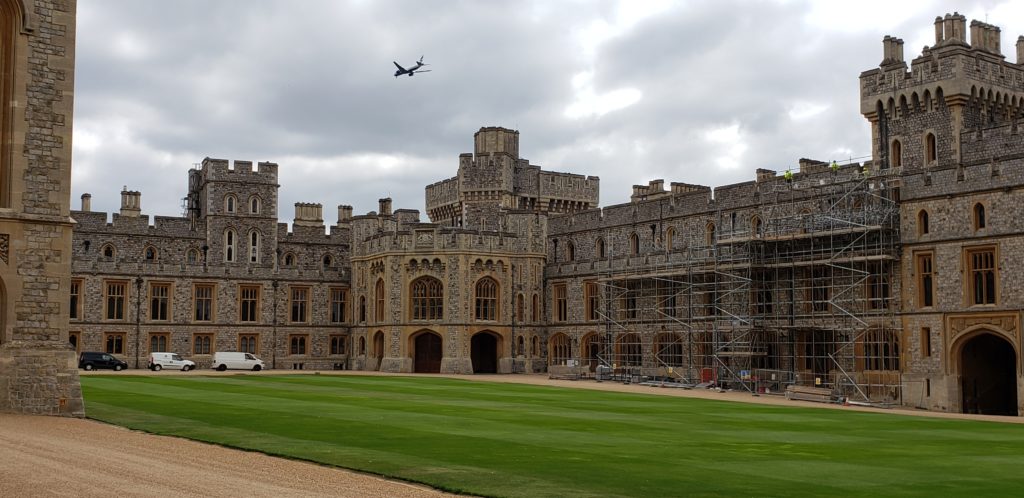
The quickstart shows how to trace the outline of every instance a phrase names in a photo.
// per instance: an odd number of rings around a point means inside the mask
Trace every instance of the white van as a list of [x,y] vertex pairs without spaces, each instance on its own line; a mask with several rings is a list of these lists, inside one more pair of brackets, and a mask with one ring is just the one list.
[[259,371],[264,368],[264,362],[257,357],[249,353],[239,352],[215,352],[212,364],[212,368],[219,371],[224,371],[228,369],[241,369]]
[[159,371],[165,368],[182,370],[186,372],[195,368],[196,364],[192,361],[183,359],[179,354],[167,352],[151,352],[146,367],[154,371]]

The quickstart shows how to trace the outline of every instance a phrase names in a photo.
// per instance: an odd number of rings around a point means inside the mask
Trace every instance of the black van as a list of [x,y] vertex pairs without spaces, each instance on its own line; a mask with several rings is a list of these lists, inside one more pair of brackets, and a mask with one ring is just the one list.
[[98,352],[84,352],[80,355],[78,367],[86,370],[90,370],[103,368],[110,369],[117,371],[128,368],[128,364],[110,354]]

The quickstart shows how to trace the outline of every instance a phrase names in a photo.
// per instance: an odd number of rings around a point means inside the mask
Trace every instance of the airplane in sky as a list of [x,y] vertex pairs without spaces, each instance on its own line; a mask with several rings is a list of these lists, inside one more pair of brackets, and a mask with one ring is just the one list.
[[406,74],[411,77],[415,74],[425,72],[429,72],[432,70],[426,69],[420,69],[420,68],[430,64],[423,63],[423,56],[416,62],[415,67],[411,67],[410,69],[406,69],[393,60],[393,62],[397,69],[394,74],[396,78],[401,75]]

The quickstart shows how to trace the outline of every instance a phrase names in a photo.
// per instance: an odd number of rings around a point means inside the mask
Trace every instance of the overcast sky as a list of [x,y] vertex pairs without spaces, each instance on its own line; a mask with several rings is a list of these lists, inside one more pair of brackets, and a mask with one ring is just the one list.
[[[482,126],[502,126],[520,130],[520,155],[547,169],[601,177],[601,206],[629,201],[630,186],[656,178],[715,186],[751,180],[757,167],[785,171],[803,157],[824,160],[866,156],[870,153],[869,125],[859,113],[858,75],[881,62],[883,35],[903,37],[908,62],[934,41],[933,18],[955,10],[1002,27],[1002,52],[1016,63],[1015,41],[1024,31],[1024,1],[877,1],[573,1],[103,0],[79,0],[74,130],[73,209],[82,193],[93,194],[93,211],[118,211],[122,186],[141,191],[143,214],[180,216],[188,170],[205,157],[276,162],[280,165],[280,219],[291,222],[294,202],[322,202],[326,224],[335,223],[337,204],[353,204],[356,215],[377,209],[377,198],[391,196],[395,206],[423,210],[425,185],[456,175],[459,153],[473,151],[472,135]],[[392,60],[408,66],[423,54],[433,72],[394,79]]]

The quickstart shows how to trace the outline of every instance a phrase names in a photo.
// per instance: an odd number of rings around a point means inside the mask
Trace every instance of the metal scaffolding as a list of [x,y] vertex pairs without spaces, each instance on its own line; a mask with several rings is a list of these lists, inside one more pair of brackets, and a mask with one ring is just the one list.
[[896,314],[898,304],[899,170],[870,171],[853,163],[842,167],[819,165],[819,175],[798,175],[799,180],[775,178],[758,185],[756,208],[719,209],[702,234],[694,230],[685,247],[666,252],[667,256],[626,269],[608,270],[598,279],[602,331],[580,339],[578,364],[607,377],[631,381],[653,381],[741,389],[756,393],[782,393],[790,384],[830,389],[836,396],[871,403],[896,403],[900,397],[900,327]]

